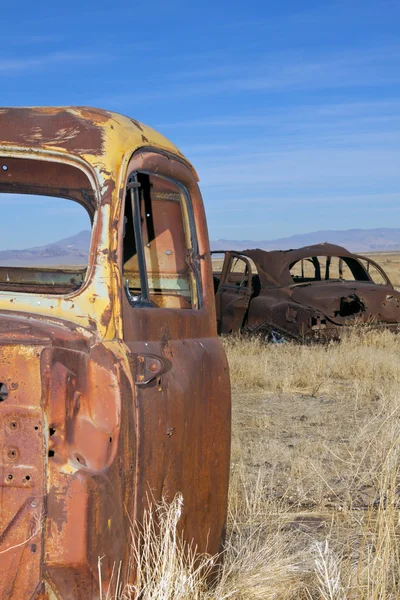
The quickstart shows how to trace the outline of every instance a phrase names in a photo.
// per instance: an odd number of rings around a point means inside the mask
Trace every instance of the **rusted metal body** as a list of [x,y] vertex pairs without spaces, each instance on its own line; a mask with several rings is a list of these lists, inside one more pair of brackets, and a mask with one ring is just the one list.
[[343,326],[356,323],[373,324],[397,329],[400,318],[400,292],[394,289],[388,277],[377,263],[363,256],[352,254],[342,247],[330,244],[321,244],[293,250],[281,251],[246,250],[242,252],[225,251],[222,269],[214,269],[214,287],[216,295],[217,320],[220,334],[240,331],[261,334],[276,341],[285,339],[329,338],[336,337]]
[[[121,582],[134,578],[134,570],[128,573],[132,521],[141,519],[150,497],[156,500],[182,493],[184,502],[182,523],[186,539],[195,543],[199,551],[217,552],[223,539],[226,516],[230,443],[230,392],[227,360],[216,334],[212,271],[204,210],[194,170],[175,147],[155,131],[127,117],[95,109],[77,108],[0,109],[0,191],[68,197],[86,206],[93,223],[88,269],[71,275],[64,272],[0,270],[0,598],[5,599],[99,599],[98,560],[101,556],[103,589],[107,588],[114,567],[121,572]],[[134,297],[135,285],[124,276],[124,252],[130,191],[127,183],[133,172],[138,179],[156,175],[175,187],[169,214],[172,226],[162,228],[162,217],[155,217],[142,254],[151,264],[151,277],[185,284],[192,291],[163,293],[158,282],[146,301],[144,270],[134,271],[138,249],[130,253],[129,278],[140,278],[141,291]],[[176,195],[180,194],[187,247],[180,269],[170,260],[182,249],[174,219]],[[145,218],[140,214],[133,217],[136,224]],[[172,266],[179,274],[169,275]]]

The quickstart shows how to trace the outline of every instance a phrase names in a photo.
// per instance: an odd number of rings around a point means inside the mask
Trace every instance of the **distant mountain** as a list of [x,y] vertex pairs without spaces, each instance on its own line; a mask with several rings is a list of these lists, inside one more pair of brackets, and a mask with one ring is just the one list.
[[[400,229],[387,228],[365,230],[359,229],[340,231],[328,230],[296,235],[290,237],[271,240],[256,241],[252,240],[218,240],[210,242],[213,250],[229,249],[234,250],[242,250],[252,248],[259,248],[267,250],[281,250],[300,247],[325,242],[335,243],[355,252],[368,252],[400,250]],[[47,245],[18,250],[10,250],[0,251],[0,266],[43,266],[66,265],[77,266],[87,264],[91,232],[87,229],[75,235]]]
[[87,264],[91,233],[89,230],[84,230],[75,235],[44,246],[40,246],[18,250],[10,250],[0,251],[0,266],[40,266],[63,265],[83,265]]
[[301,247],[326,242],[332,243],[342,246],[351,251],[358,252],[365,252],[388,251],[400,250],[400,229],[390,228],[378,228],[376,229],[354,229],[341,231],[335,230],[326,230],[303,234],[299,234],[288,237],[271,240],[253,241],[255,240],[227,240],[221,239],[211,242],[211,246],[213,250],[220,250],[224,249],[237,250],[241,250],[253,248],[258,248],[266,250],[282,250]]

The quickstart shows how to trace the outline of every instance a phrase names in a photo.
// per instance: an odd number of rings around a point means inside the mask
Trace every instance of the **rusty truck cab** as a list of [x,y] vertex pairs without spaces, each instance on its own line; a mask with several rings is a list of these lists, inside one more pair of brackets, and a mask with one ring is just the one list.
[[60,197],[82,206],[88,212],[91,228],[88,264],[66,268],[53,259],[36,266],[18,264],[0,264],[0,598],[28,599],[99,599],[98,562],[101,557],[103,585],[106,589],[116,566],[122,586],[134,577],[134,569],[128,572],[131,561],[131,523],[141,519],[148,502],[183,494],[182,526],[186,540],[197,545],[198,552],[218,553],[225,529],[230,439],[230,390],[226,358],[216,334],[212,273],[205,216],[194,169],[171,143],[153,130],[129,118],[100,110],[81,108],[0,108],[0,193]]

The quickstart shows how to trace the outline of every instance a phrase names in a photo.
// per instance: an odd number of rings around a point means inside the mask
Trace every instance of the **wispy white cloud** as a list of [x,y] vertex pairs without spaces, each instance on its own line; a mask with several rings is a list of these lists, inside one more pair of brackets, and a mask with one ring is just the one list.
[[66,40],[67,36],[64,34],[59,33],[45,34],[37,34],[33,33],[21,35],[15,32],[11,35],[2,35],[0,42],[3,47],[17,46],[21,46],[54,44],[58,44]]
[[376,48],[350,49],[333,54],[328,53],[318,58],[305,54],[301,56],[290,54],[270,55],[261,62],[257,61],[235,64],[218,64],[199,70],[187,71],[176,69],[170,72],[166,71],[163,78],[156,85],[152,79],[147,81],[144,73],[141,95],[131,93],[103,98],[109,102],[122,104],[126,103],[135,104],[155,100],[201,96],[229,95],[242,93],[246,94],[298,90],[322,90],[379,86],[398,83],[398,74],[400,67],[400,45],[393,45]]
[[275,151],[254,153],[250,151],[235,155],[224,154],[196,160],[196,167],[200,175],[203,187],[231,187],[238,184],[242,187],[266,185],[278,185],[283,189],[294,189],[301,185],[310,188],[317,185],[321,188],[342,185],[382,183],[386,186],[390,180],[400,185],[400,177],[398,167],[400,163],[400,147],[396,150],[380,148],[335,148],[329,149],[308,147],[289,151]]
[[400,118],[400,98],[391,99],[372,101],[344,102],[331,104],[324,103],[305,105],[290,106],[283,109],[275,106],[269,106],[262,113],[253,110],[251,114],[237,114],[233,113],[211,117],[156,123],[155,127],[161,130],[169,130],[173,129],[215,127],[219,128],[242,127],[254,127],[258,128],[278,123],[280,128],[283,123],[303,124],[317,121],[322,118],[341,121],[348,119],[352,124],[361,120],[367,120],[375,122]]
[[73,52],[55,52],[48,54],[34,57],[4,58],[0,58],[0,75],[6,75],[28,71],[35,69],[43,69],[47,67],[56,66],[69,63],[86,63],[103,61],[111,57],[103,53]]
[[393,9],[399,9],[398,0],[382,0],[378,3],[372,2],[365,2],[365,0],[352,0],[351,4],[347,0],[337,1],[326,1],[313,6],[311,10],[303,9],[299,8],[292,13],[284,11],[280,15],[275,14],[267,18],[257,18],[229,19],[229,17],[224,20],[214,24],[214,26],[221,30],[244,30],[249,29],[253,32],[258,30],[273,32],[277,30],[281,33],[283,29],[286,32],[294,27],[321,26],[327,25],[331,29],[339,23],[341,23],[346,16],[351,18],[358,5],[360,13],[359,21],[362,22],[369,19],[379,19],[388,14],[386,11]]
[[[229,211],[236,213],[249,213],[253,214],[261,212],[284,205],[287,210],[299,209],[300,206],[308,211],[323,207],[343,207],[349,205],[363,207],[370,206],[369,210],[372,212],[380,212],[392,209],[400,210],[400,192],[385,193],[381,192],[357,194],[347,193],[341,194],[335,193],[331,193],[329,189],[325,190],[316,190],[311,194],[309,190],[301,190],[297,193],[292,195],[278,195],[271,192],[266,188],[263,195],[253,195],[244,202],[242,197],[231,197]],[[207,213],[212,216],[226,214],[226,207],[211,202],[207,208]]]

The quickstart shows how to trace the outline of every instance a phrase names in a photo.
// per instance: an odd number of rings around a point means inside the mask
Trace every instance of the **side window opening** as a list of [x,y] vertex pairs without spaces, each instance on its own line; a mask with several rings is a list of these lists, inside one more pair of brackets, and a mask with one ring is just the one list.
[[360,261],[363,265],[368,274],[368,275],[372,282],[378,285],[388,285],[388,280],[377,266],[368,260],[364,259]]
[[[251,273],[251,284],[253,292],[253,297],[260,294],[261,285],[257,267],[253,260],[246,255],[246,260],[234,256],[230,258],[230,262],[224,283],[229,286],[244,287],[248,287],[248,281],[249,271],[248,264],[250,265]],[[225,257],[225,252],[214,251],[211,253],[212,257],[212,263],[214,286],[214,293],[217,292],[222,274]]]
[[227,283],[229,284],[239,286],[237,287],[247,286],[248,282],[248,267],[246,262],[240,258],[234,257],[231,262],[229,270],[227,277]]
[[165,177],[148,173],[136,172],[130,176],[127,187],[124,218],[123,263],[123,277],[129,302],[134,307],[156,307],[189,309],[198,307],[199,280],[196,260],[197,246],[191,214],[191,208],[187,191],[175,182]]
[[[325,273],[322,269],[319,261],[317,257],[308,257],[295,262],[290,265],[290,272],[294,283],[305,283],[317,281],[321,281],[321,271],[324,276]],[[323,270],[326,267],[323,264]]]
[[216,294],[219,286],[222,273],[223,266],[225,258],[225,252],[220,252],[215,251],[211,253],[212,265],[213,277],[214,293]]
[[350,257],[339,257],[339,261],[341,262],[342,276],[343,281],[369,281],[369,277],[367,272],[362,263],[358,260],[354,258]]
[[[290,266],[290,272],[294,283],[308,283],[318,281],[370,281],[370,277],[367,266],[357,259],[352,257],[328,256],[320,256],[318,257],[308,257],[300,260],[294,263]],[[379,271],[375,268],[374,274]],[[372,270],[373,265],[371,265],[371,274]],[[384,278],[380,275],[381,280]]]
[[354,265],[350,261],[350,267],[346,260],[341,257],[333,256],[335,257],[328,257],[325,278],[326,280],[335,281],[355,281],[356,279],[354,272]]

